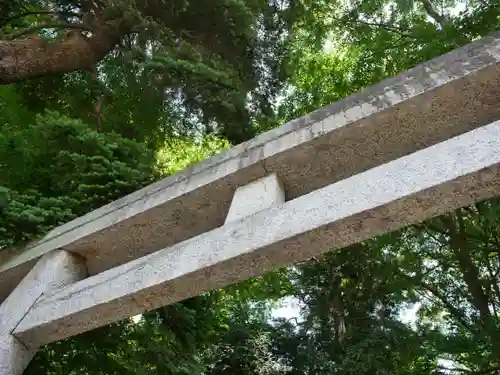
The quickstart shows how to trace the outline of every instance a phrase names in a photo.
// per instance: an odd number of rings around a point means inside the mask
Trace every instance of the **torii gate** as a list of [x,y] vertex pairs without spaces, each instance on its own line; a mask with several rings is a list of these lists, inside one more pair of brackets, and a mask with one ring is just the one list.
[[230,149],[186,170],[160,181],[57,228],[21,253],[0,253],[0,375],[20,375],[39,347],[122,319],[263,273],[275,268],[310,258],[322,252],[362,241],[500,194],[500,76],[500,33],[496,33],[410,70]]

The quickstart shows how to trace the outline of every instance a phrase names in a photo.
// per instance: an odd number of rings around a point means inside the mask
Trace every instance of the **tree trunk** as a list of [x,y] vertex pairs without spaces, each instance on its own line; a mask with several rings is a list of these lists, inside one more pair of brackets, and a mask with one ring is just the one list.
[[98,62],[113,48],[117,45],[125,32],[120,32],[119,28],[108,26],[104,26],[94,31],[91,37],[84,37],[78,32],[70,33],[68,37],[61,41],[48,41],[37,38],[32,38],[8,41],[0,39],[0,84],[9,84],[33,77],[49,74],[70,72],[79,69],[90,69]]
[[335,338],[340,345],[343,343],[346,332],[346,328],[344,316],[345,310],[342,295],[341,280],[342,280],[341,276],[333,276],[332,281],[330,301],[330,310],[334,317],[335,333]]
[[421,0],[422,3],[425,10],[427,14],[437,22],[442,29],[447,22],[447,21],[446,17],[440,14],[434,9],[430,0]]
[[478,311],[482,327],[486,334],[490,337],[495,350],[500,350],[500,331],[499,333],[497,318],[492,316],[490,309],[490,301],[489,297],[483,288],[478,267],[473,261],[465,229],[461,209],[454,214],[442,219],[448,227],[450,238],[450,244],[458,262],[459,267],[471,298],[471,302]]

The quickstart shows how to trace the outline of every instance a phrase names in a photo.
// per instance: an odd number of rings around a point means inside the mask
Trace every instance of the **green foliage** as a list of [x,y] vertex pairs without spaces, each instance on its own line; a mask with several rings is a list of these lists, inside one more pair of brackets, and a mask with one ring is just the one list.
[[[500,260],[496,255],[496,229],[499,219],[496,201],[490,201],[429,222],[422,226],[391,234],[364,244],[331,253],[319,260],[302,266],[293,283],[299,289],[291,294],[302,302],[302,320],[291,328],[286,321],[276,333],[279,353],[286,358],[292,369],[289,373],[362,374],[413,374],[446,373],[447,366],[454,373],[494,373],[499,371],[498,341],[500,320],[497,288]],[[466,10],[456,15],[441,9],[436,1],[430,4],[438,10],[438,19],[433,18],[421,2],[396,2],[359,0],[349,8],[339,7],[334,16],[331,40],[324,52],[301,55],[279,107],[280,121],[286,121],[342,98],[362,88],[494,31],[498,27],[499,13],[498,3],[470,2]],[[412,326],[403,325],[399,315],[404,308],[416,303],[418,308]],[[443,358],[451,361],[451,365],[442,365]]]
[[23,97],[14,86],[0,86],[0,128],[2,132],[12,128],[21,126],[27,123],[34,121],[34,114],[23,104]]
[[59,342],[41,349],[26,371],[27,374],[49,373],[54,374],[80,374],[84,373],[113,374],[201,374],[205,366],[200,360],[197,353],[214,337],[209,333],[217,327],[215,316],[216,309],[209,296],[188,300],[181,304],[175,304],[160,310],[146,314],[136,323],[128,320],[89,332],[80,336]]
[[[148,2],[150,8],[139,10],[122,1],[114,2],[113,18],[125,14],[141,24],[139,30],[126,38],[98,64],[98,80],[88,72],[79,71],[57,76],[45,76],[0,88],[0,248],[18,246],[47,233],[50,229],[131,192],[160,177],[175,173],[255,134],[337,100],[499,28],[500,3],[492,1],[358,0],[349,2],[301,1],[219,0],[208,5],[188,2]],[[500,290],[497,283],[500,272],[500,201],[490,200],[406,229],[326,254],[322,257],[144,314],[140,320],[128,320],[41,348],[26,374],[211,374],[274,375],[335,374],[494,374],[500,372]],[[72,0],[42,1],[0,3],[0,26],[5,33],[46,19],[39,15],[10,22],[5,15],[44,7],[47,2],[63,10],[80,9],[80,3]],[[294,298],[300,306],[300,315],[291,319],[273,319],[271,312],[281,297]],[[401,318],[411,306],[417,307],[410,323]],[[465,7],[460,13],[453,10],[459,2]]]
[[[318,2],[313,8],[309,2],[294,1],[289,4],[277,1],[249,0],[215,0],[204,6],[188,1],[138,0],[133,2],[122,0],[95,3],[95,9],[90,11],[88,2],[76,0],[22,0],[9,7],[4,6],[0,22],[0,39],[11,40],[24,32],[31,38],[41,37],[53,43],[68,39],[68,24],[93,28],[94,23],[104,22],[118,29],[123,28],[119,40],[95,66],[97,74],[81,71],[73,71],[63,75],[44,75],[17,83],[32,108],[36,105],[35,113],[45,109],[57,110],[69,115],[76,115],[86,123],[102,131],[115,131],[128,138],[142,141],[146,136],[151,144],[162,144],[166,136],[183,127],[184,123],[195,124],[199,132],[214,132],[236,144],[253,137],[257,131],[253,126],[256,120],[273,122],[272,104],[287,75],[286,66],[292,57],[290,46],[298,39],[306,40],[305,35],[313,35],[316,41],[321,41],[320,23],[325,33],[324,21],[315,21],[312,12],[318,13],[329,6],[327,1]],[[302,33],[300,26],[308,23],[319,27],[313,32]],[[72,33],[88,36],[85,32],[72,27]],[[62,53],[57,59],[65,59]]]
[[229,143],[222,139],[210,135],[203,138],[199,141],[193,141],[192,139],[180,138],[175,138],[170,141],[162,148],[157,153],[157,162],[156,169],[163,175],[168,175],[173,174],[201,161],[229,147]]
[[0,247],[10,246],[41,235],[54,227],[86,213],[122,196],[128,194],[153,181],[154,175],[151,167],[154,154],[138,144],[114,134],[105,134],[96,132],[80,121],[71,119],[54,112],[48,112],[37,116],[36,121],[19,129],[5,130],[0,136],[0,186],[2,186],[2,200],[0,222]]
[[292,77],[293,84],[288,87],[283,100],[280,104],[278,115],[283,122],[302,116],[318,108],[341,99],[359,90],[361,87],[356,84],[354,72],[359,57],[359,53],[354,47],[347,47],[343,49],[338,49],[333,53],[309,53],[303,56]]

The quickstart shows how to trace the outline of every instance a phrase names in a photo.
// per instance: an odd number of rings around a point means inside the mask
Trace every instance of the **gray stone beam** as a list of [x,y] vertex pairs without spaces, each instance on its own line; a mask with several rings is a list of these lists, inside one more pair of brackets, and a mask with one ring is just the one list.
[[237,188],[235,193],[224,224],[235,221],[236,221],[266,209],[273,206],[276,206],[285,202],[285,194],[284,189],[277,175],[273,173],[247,185]]
[[284,265],[307,259],[329,249],[341,248],[367,239],[499,194],[500,190],[500,121],[490,124],[340,181],[283,203],[272,204],[269,208],[164,249],[119,266],[42,296],[27,314],[14,331],[15,336],[30,347],[65,338],[149,310],[254,276]]
[[82,279],[86,276],[86,268],[83,258],[64,251],[54,251],[42,257],[5,301],[0,306],[0,375],[20,375],[31,360],[37,350],[37,346],[27,346],[11,333],[29,310],[42,295],[49,291],[75,282]]
[[87,259],[87,266],[91,274],[95,274],[214,229],[224,224],[234,192],[237,188],[271,173],[277,173],[283,185],[288,201],[328,185],[491,122],[500,118],[500,32],[493,36],[473,43],[364,90],[352,96],[261,135],[175,175],[171,176],[55,229],[44,238],[20,253],[0,254],[0,280],[0,301],[12,290],[39,257],[59,247],[78,253]]

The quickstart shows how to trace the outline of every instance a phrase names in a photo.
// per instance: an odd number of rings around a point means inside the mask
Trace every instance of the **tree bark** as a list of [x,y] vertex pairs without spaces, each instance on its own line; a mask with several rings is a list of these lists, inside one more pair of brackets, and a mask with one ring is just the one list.
[[48,41],[37,38],[31,38],[16,40],[0,40],[0,84],[7,84],[42,75],[70,72],[79,69],[90,69],[118,44],[121,38],[125,33],[123,28],[106,25],[94,30],[91,37],[86,37],[77,32],[69,33],[67,38],[61,41]]
[[467,234],[465,230],[461,211],[459,209],[456,214],[441,218],[447,226],[450,234],[450,244],[458,262],[459,268],[462,274],[473,304],[478,311],[482,319],[488,319],[491,314],[489,307],[489,299],[483,288],[480,278],[479,270],[472,260],[472,256],[467,238]]
[[486,335],[490,337],[494,350],[500,351],[500,335],[498,323],[498,318],[493,316],[490,310],[490,298],[484,289],[480,277],[480,272],[473,260],[469,244],[467,238],[464,221],[461,210],[457,210],[457,212],[448,216],[443,216],[442,219],[448,227],[450,235],[450,243],[457,260],[459,268],[461,272],[471,298],[471,302],[478,311],[482,327]]
[[330,310],[333,314],[334,318],[335,330],[335,338],[340,345],[343,343],[346,332],[347,332],[345,322],[344,315],[345,309],[342,296],[341,281],[341,277],[337,276],[332,277],[331,297],[331,301]]
[[433,7],[430,0],[421,0],[422,3],[425,10],[427,14],[437,22],[442,29],[447,22],[447,21],[446,17],[438,13]]

